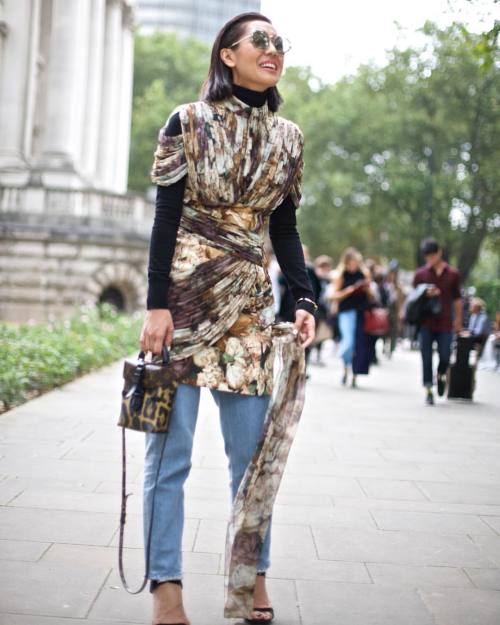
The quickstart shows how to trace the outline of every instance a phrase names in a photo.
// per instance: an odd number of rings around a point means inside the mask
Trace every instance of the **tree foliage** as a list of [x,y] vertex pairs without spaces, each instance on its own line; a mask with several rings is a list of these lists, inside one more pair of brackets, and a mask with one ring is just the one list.
[[[384,67],[367,65],[333,85],[323,83],[307,68],[289,67],[279,86],[286,102],[280,114],[297,122],[303,130],[306,144],[303,205],[299,212],[301,234],[314,256],[323,252],[337,257],[347,245],[357,245],[365,254],[398,258],[407,268],[416,264],[419,241],[426,236],[436,236],[446,247],[466,278],[473,266],[486,238],[495,245],[499,242],[500,206],[499,75],[498,49],[492,50],[492,62],[487,64],[478,52],[483,35],[472,35],[459,22],[441,30],[429,23],[424,27],[425,43],[420,49],[392,50]],[[208,49],[194,41],[179,40],[173,35],[139,36],[136,41],[134,100],[130,186],[137,190],[146,190],[158,130],[175,105],[196,99],[208,67]]]
[[175,107],[182,103],[196,100],[202,83],[207,73],[209,60],[209,51],[206,45],[193,38],[179,39],[174,33],[157,33],[150,35],[135,35],[133,102],[131,148],[129,166],[129,187],[136,191],[145,191],[151,183],[149,176],[159,130]]
[[499,76],[498,61],[487,68],[475,52],[479,37],[468,33],[460,23],[441,31],[430,23],[424,28],[427,43],[420,49],[392,50],[384,67],[362,66],[354,76],[347,77],[333,85],[321,85],[318,89],[310,72],[294,68],[287,72],[284,91],[286,99],[284,114],[295,119],[303,128],[306,139],[305,197],[301,217],[302,231],[314,254],[327,252],[336,257],[347,244],[354,244],[367,254],[399,257],[407,267],[417,262],[419,241],[426,236],[433,236],[442,241],[466,278],[477,258],[485,237],[498,237],[500,222],[500,180],[497,172],[500,159]]
[[[482,59],[485,69],[489,70],[495,61],[495,57],[498,45],[498,39],[500,31],[500,20],[496,19],[490,29],[482,32],[478,40],[475,45],[475,50],[478,57]],[[481,7],[477,0],[467,0],[471,5],[475,5],[476,10],[480,13]],[[493,4],[497,4],[500,0],[493,0]],[[453,6],[452,0],[449,0],[450,5]]]

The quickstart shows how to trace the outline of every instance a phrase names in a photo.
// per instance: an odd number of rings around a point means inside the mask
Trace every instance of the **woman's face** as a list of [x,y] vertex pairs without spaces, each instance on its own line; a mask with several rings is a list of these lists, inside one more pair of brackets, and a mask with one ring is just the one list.
[[346,270],[351,273],[353,273],[357,271],[359,267],[358,261],[354,258],[350,258],[346,263]]
[[322,277],[327,278],[330,273],[332,269],[331,265],[327,264],[329,263],[323,263],[325,264],[320,264],[316,266],[316,274],[320,277]]
[[[259,91],[263,91],[277,84],[283,71],[284,59],[283,55],[277,52],[271,40],[277,34],[273,26],[265,21],[256,20],[244,23],[244,30],[237,39],[243,39],[235,48],[225,48],[221,50],[221,57],[224,63],[232,69],[234,83],[240,86]],[[270,40],[268,48],[265,50],[255,47],[250,36],[256,30],[266,31]]]

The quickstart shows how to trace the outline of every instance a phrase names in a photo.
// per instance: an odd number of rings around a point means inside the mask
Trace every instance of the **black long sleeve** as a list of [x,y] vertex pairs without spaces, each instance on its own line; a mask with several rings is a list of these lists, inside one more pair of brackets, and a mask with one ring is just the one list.
[[[149,249],[148,280],[147,309],[168,309],[168,291],[170,284],[169,276],[182,212],[183,200],[187,177],[185,176],[168,187],[157,185],[155,215]],[[170,120],[165,133],[171,136],[181,135],[180,115],[176,114]]]
[[168,308],[168,291],[170,283],[169,277],[182,211],[184,193],[186,182],[186,175],[182,179],[167,187],[157,185],[156,205],[155,214],[150,243],[149,253],[147,309]]
[[[297,230],[296,208],[289,194],[285,199],[271,214],[269,224],[269,234],[276,258],[289,288],[295,300],[305,297],[315,302],[313,290],[307,273],[304,256],[299,234]],[[302,306],[307,309],[307,306]]]

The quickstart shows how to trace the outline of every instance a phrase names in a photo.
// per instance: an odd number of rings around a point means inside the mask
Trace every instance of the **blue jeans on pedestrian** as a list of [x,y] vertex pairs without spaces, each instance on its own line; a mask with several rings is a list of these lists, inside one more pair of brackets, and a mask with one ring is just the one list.
[[357,311],[353,309],[352,310],[343,311],[338,314],[338,321],[341,338],[340,345],[340,354],[345,366],[352,364],[354,352],[356,337]]
[[[145,473],[144,478],[144,534],[146,546],[151,516],[153,493],[162,447],[166,436],[164,452],[157,483],[151,541],[149,570],[147,576],[151,580],[163,581],[182,578],[182,554],[181,550],[184,521],[184,483],[190,472],[192,449],[200,399],[200,387],[180,384],[176,391],[168,433],[146,433]],[[261,436],[270,395],[255,396],[216,390],[210,390],[218,406],[226,455],[228,459],[231,497],[232,502]],[[269,558],[271,526],[270,522],[257,567],[257,572],[266,571],[269,567]]]
[[423,325],[420,329],[420,346],[422,358],[423,370],[423,385],[427,388],[432,388],[433,384],[433,345],[436,341],[439,355],[438,375],[442,375],[446,373],[449,366],[451,351],[452,335],[452,331],[438,332],[434,332]]

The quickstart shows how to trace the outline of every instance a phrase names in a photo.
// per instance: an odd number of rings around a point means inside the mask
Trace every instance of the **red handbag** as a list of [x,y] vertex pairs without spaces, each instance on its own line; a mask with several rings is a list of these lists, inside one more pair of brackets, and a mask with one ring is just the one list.
[[390,329],[389,316],[387,310],[383,308],[373,308],[365,311],[364,314],[364,330],[366,334],[377,336],[384,336],[388,334]]

